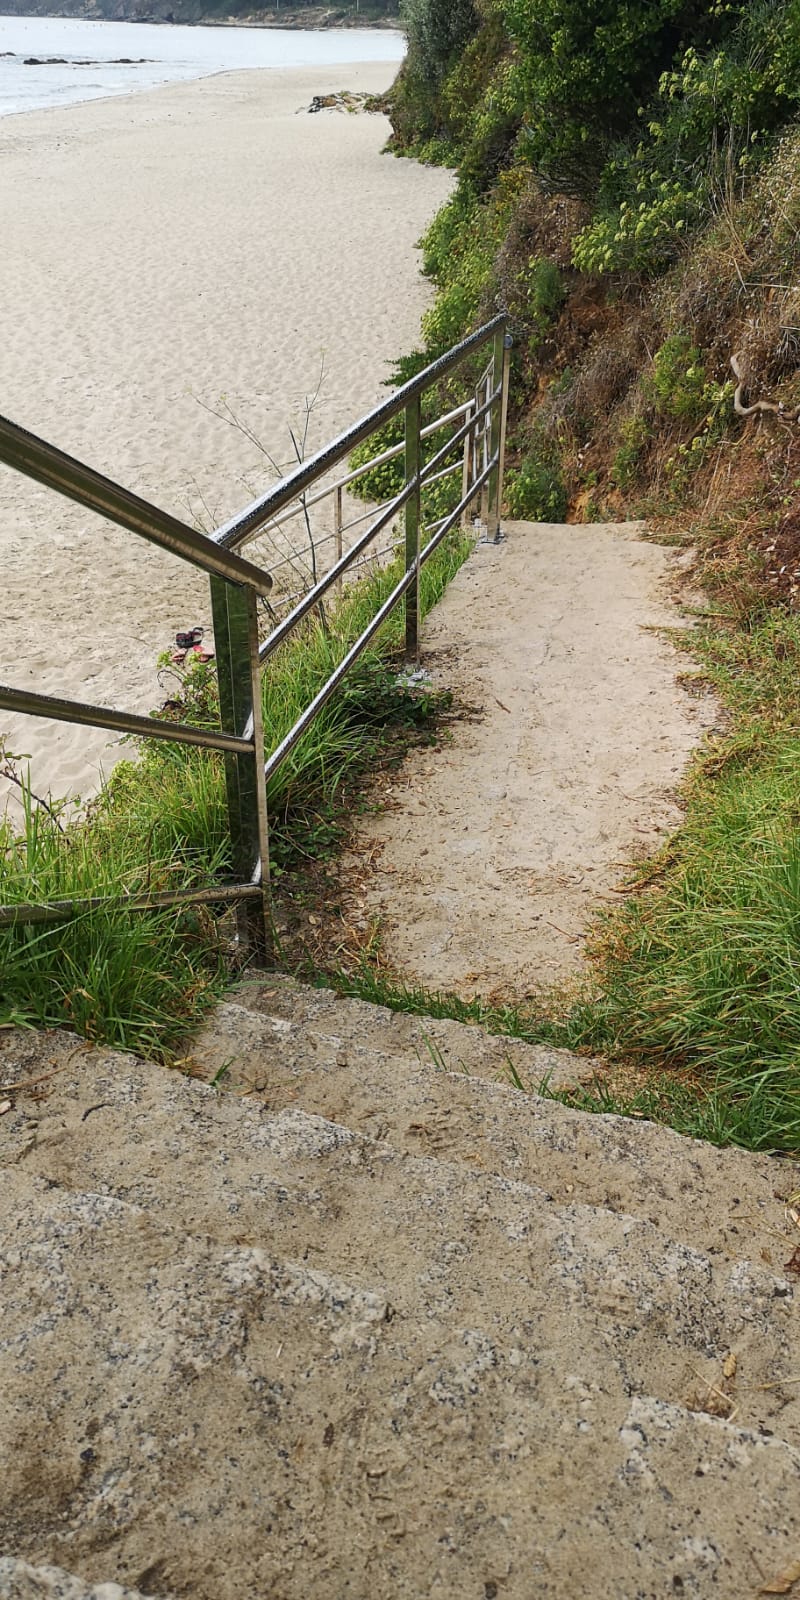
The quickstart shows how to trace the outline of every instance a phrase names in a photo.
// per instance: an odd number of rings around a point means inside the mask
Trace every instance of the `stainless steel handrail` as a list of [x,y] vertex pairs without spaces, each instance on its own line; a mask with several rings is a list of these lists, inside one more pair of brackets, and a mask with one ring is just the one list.
[[[435,467],[446,454],[466,437],[482,418],[486,416],[502,394],[502,383],[493,395],[431,460],[393,499],[387,502],[376,519],[303,597],[295,608],[273,631],[260,647],[259,655],[262,663],[272,654],[293,630],[343,577],[374,536],[390,522],[396,513],[417,496]],[[484,471],[479,484],[475,484],[470,500],[474,499],[478,489],[488,480],[489,472]]]
[[[488,533],[498,537],[509,382],[509,349],[505,315],[499,315],[429,366],[309,460],[304,462],[209,537],[0,416],[0,461],[204,570],[210,578],[221,727],[216,729],[158,719],[0,685],[0,709],[217,750],[224,756],[235,882],[153,893],[120,891],[117,895],[0,906],[0,926],[55,922],[116,905],[137,911],[193,903],[237,905],[241,934],[259,955],[266,953],[270,940],[267,784],[399,602],[405,598],[407,657],[418,653],[418,573],[449,531],[465,517],[480,495]],[[265,755],[261,705],[261,667],[345,573],[359,569],[373,540],[401,510],[404,514],[405,570],[364,631],[268,759]],[[337,494],[337,560],[260,645],[256,599],[270,595],[272,574],[236,553],[239,545],[299,513],[280,514],[297,499],[302,512],[332,494]],[[389,501],[367,514],[371,525],[342,552],[342,490],[372,469],[405,453],[405,484]],[[420,396],[490,342],[493,354],[477,383],[474,398],[422,427]],[[398,413],[405,412],[405,440],[308,497],[305,491]],[[436,521],[424,546],[420,504],[423,489],[458,470],[458,463],[438,469],[458,445],[464,444],[462,495],[454,510]],[[421,460],[421,443],[461,417],[466,419],[426,463]]]
[[[375,469],[401,456],[405,447],[401,441],[323,488],[315,494],[305,497],[301,506],[291,508],[269,519],[263,528],[248,537],[254,538],[258,536],[258,532],[275,531],[306,510],[311,510],[328,498],[351,485]],[[421,430],[421,439],[426,439],[457,418],[466,414],[471,409],[471,401],[444,414]]]
[[[265,776],[268,782],[311,724],[319,711],[327,701],[415,580],[419,569],[430,557],[448,532],[459,520],[466,506],[474,497],[474,491],[461,501],[420,554],[417,567],[407,570],[394,587],[373,618],[314,699],[284,738],[265,764]],[[497,466],[497,457],[490,464],[490,471]]]
[[268,594],[272,584],[271,575],[231,551],[220,551],[206,536],[105,477],[97,471],[23,429],[0,415],[0,461],[138,535],[199,567],[206,572],[234,582],[251,585],[259,594]]
[[[309,510],[340,490],[348,486],[376,468],[398,458],[406,448],[402,443],[383,452],[344,477],[325,487],[319,494],[306,498],[304,505],[272,519],[261,532],[274,532],[304,511]],[[334,532],[315,539],[314,544],[318,551],[375,514],[386,509],[392,502],[386,501],[375,507],[371,507],[341,526]],[[455,409],[421,431],[421,440],[431,436],[456,417],[472,412],[472,404]],[[459,470],[459,463],[455,463],[432,477],[426,467],[422,480],[427,487]],[[298,558],[296,554],[290,554],[270,563],[272,576],[286,565],[292,565]],[[473,415],[471,422],[466,425],[457,438],[450,439],[448,449],[453,448],[469,431],[475,420]]]
[[227,549],[234,549],[257,533],[260,527],[272,518],[292,500],[298,498],[309,485],[332,468],[387,421],[406,409],[407,405],[460,365],[469,354],[486,344],[494,334],[504,335],[507,323],[506,314],[500,314],[426,368],[417,376],[398,389],[364,418],[304,462],[212,535],[213,541]]
[[160,721],[156,718],[132,714],[108,708],[0,685],[0,709],[17,713],[46,717],[52,720],[107,729],[128,736],[159,739],[237,754],[246,754],[252,752],[252,740],[182,722]]

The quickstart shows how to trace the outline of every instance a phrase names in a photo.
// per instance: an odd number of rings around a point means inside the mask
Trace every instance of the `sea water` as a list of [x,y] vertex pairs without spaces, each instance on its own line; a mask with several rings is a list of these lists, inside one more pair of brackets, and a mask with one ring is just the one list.
[[[339,63],[376,61],[400,62],[406,45],[398,30],[368,29],[310,31],[263,28],[187,26],[108,21],[97,22],[55,17],[0,16],[0,115],[72,104],[232,70],[307,67],[334,67]],[[47,62],[47,58],[64,58],[64,62]],[[27,64],[34,57],[44,65]]]

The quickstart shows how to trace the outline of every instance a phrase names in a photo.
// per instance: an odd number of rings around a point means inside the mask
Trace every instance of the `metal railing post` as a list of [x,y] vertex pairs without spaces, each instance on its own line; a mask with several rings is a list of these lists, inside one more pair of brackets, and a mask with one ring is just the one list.
[[[472,471],[471,482],[476,482],[480,474],[480,445],[482,433],[482,425],[476,421],[471,433],[472,443]],[[481,390],[480,385],[475,389],[474,402],[474,409],[477,417],[481,402]],[[476,513],[474,499],[472,505],[472,515],[474,523]],[[478,506],[477,513],[478,519],[480,516],[480,506]]]
[[224,756],[229,827],[232,844],[232,867],[235,877],[261,885],[261,896],[247,900],[236,910],[240,941],[263,963],[271,949],[271,911],[269,889],[269,845],[259,651],[256,595],[253,590],[212,577],[210,581],[222,729],[242,736],[248,728],[252,729],[252,752]]
[[405,507],[405,567],[407,573],[414,569],[415,577],[405,593],[405,650],[407,659],[418,659],[419,647],[419,546],[421,514],[420,460],[421,456],[421,399],[417,394],[407,404],[405,412],[405,466],[406,484],[416,486]]
[[[335,495],[334,527],[335,545],[335,558],[337,562],[341,561],[343,550],[343,488],[338,485]],[[340,594],[342,589],[341,581],[338,586]]]
[[491,416],[490,459],[497,455],[497,465],[489,479],[488,490],[489,501],[487,537],[497,543],[501,536],[500,528],[505,453],[512,340],[507,331],[500,329],[495,336],[494,345],[492,384],[496,388],[500,377],[501,391],[499,404],[494,405]]
[[498,488],[498,524],[502,509],[502,486],[506,477],[506,438],[509,431],[510,360],[510,353],[514,347],[514,340],[507,330],[502,341],[502,386],[501,409],[501,439],[499,443]]
[[[198,567],[210,576],[222,729],[182,721],[170,722],[0,684],[0,709],[218,751],[224,756],[233,881],[152,892],[118,890],[109,895],[0,905],[0,926],[55,923],[117,902],[139,912],[187,904],[236,905],[242,946],[264,960],[274,943],[270,896],[267,784],[396,607],[405,602],[406,656],[418,658],[420,571],[449,533],[479,505],[487,534],[499,535],[508,398],[510,347],[505,314],[491,320],[406,383],[393,396],[290,473],[209,538],[0,416],[0,461]],[[405,529],[405,571],[362,633],[266,761],[262,720],[261,665],[333,588],[370,557],[363,554],[377,534],[395,523],[403,510]],[[249,539],[297,514],[291,507],[299,500],[304,511],[335,491],[334,533],[337,560],[304,596],[259,645],[257,599],[272,589],[272,575],[235,553]],[[376,520],[343,551],[343,535],[363,519],[344,522],[343,489],[369,469],[405,453],[405,486],[368,516]],[[470,401],[421,428],[421,396],[469,357],[493,343],[494,354]],[[405,415],[405,440],[306,500],[307,490],[390,420]],[[459,503],[447,514],[422,527],[422,489],[460,472],[463,491]],[[423,442],[456,420],[456,432],[423,463]],[[463,443],[463,458],[441,467]]]
[[[491,417],[487,414],[482,420],[480,432],[480,448],[481,472],[486,473],[490,459]],[[486,539],[490,537],[489,523],[490,519],[490,481],[488,477],[483,481],[480,506],[480,519],[484,529]],[[490,368],[483,386],[483,405],[488,403],[494,384],[493,372]]]
[[[473,443],[474,435],[474,429],[470,428],[464,440],[462,476],[462,500],[466,500],[472,479],[473,457],[474,447]],[[471,512],[467,504],[462,516],[461,526],[465,531],[469,530],[471,523]],[[468,416],[471,414],[473,408],[471,404]]]

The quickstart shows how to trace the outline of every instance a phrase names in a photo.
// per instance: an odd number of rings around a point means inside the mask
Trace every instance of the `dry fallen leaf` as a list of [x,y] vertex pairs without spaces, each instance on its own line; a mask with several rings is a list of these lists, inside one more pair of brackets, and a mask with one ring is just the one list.
[[758,1594],[765,1595],[785,1595],[790,1593],[795,1584],[800,1581],[800,1560],[760,1589]]

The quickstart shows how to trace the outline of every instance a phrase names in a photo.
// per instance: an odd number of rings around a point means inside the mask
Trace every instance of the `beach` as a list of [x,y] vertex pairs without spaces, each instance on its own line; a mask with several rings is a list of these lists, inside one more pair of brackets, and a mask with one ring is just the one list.
[[[335,67],[224,74],[119,98],[0,119],[0,200],[5,228],[0,270],[3,354],[0,412],[196,526],[210,528],[256,497],[276,475],[267,457],[288,466],[292,451],[288,428],[304,424],[304,400],[321,385],[309,419],[309,451],[341,431],[381,399],[391,359],[414,345],[430,289],[419,273],[416,242],[450,188],[451,174],[380,154],[389,127],[382,115],[306,112],[314,96],[344,88],[381,92],[395,71],[384,62]],[[137,711],[151,710],[171,692],[155,661],[180,628],[210,624],[207,582],[198,571],[0,466],[0,551],[3,579],[0,679],[5,683]],[[56,795],[91,795],[119,750],[100,732],[0,714],[10,750],[30,756],[33,788]]]

